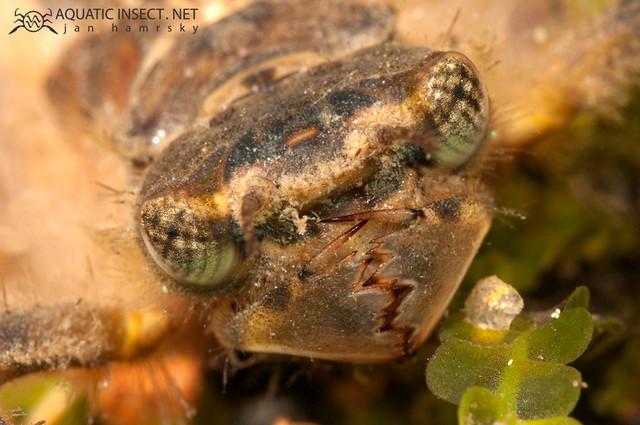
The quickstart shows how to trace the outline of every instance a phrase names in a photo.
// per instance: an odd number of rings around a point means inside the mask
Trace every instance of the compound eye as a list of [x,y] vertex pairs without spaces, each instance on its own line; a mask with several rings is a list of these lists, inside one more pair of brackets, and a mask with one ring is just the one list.
[[449,166],[460,166],[467,162],[476,152],[486,138],[489,116],[489,102],[486,90],[477,69],[467,57],[457,52],[442,52],[432,66],[422,90],[426,104],[426,119],[429,133],[435,136],[439,150],[433,154],[437,162]]
[[180,282],[205,289],[225,290],[223,283],[228,279],[239,258],[238,250],[229,237],[230,231],[224,223],[208,219],[202,208],[193,207],[186,199],[170,196],[151,199],[144,202],[140,210],[140,230],[146,246],[152,257],[163,270]]

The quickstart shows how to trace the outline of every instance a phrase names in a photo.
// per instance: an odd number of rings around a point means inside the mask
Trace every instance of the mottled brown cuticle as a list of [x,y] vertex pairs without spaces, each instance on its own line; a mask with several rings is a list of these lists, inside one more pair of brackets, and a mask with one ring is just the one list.
[[289,286],[285,284],[275,287],[264,296],[260,301],[262,305],[272,310],[276,311],[281,312],[286,310],[293,295]]
[[458,219],[460,214],[460,200],[456,198],[450,198],[439,201],[432,203],[430,207],[437,215],[441,219],[448,222],[452,222]]

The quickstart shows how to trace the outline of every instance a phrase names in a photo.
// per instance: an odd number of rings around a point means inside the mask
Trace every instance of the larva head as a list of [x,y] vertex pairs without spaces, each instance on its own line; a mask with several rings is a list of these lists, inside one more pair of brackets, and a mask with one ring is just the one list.
[[228,289],[222,285],[229,277],[238,262],[239,251],[231,236],[230,226],[227,220],[215,219],[208,214],[205,206],[197,204],[197,200],[178,195],[154,197],[142,203],[140,211],[140,230],[147,249],[155,261],[161,268],[178,281],[203,289],[209,289],[223,292]]
[[416,93],[420,97],[419,102],[423,107],[427,136],[435,138],[438,149],[434,154],[436,161],[441,164],[455,167],[463,165],[472,158],[486,137],[489,117],[489,102],[486,90],[477,69],[467,57],[457,52],[438,52],[424,75]]

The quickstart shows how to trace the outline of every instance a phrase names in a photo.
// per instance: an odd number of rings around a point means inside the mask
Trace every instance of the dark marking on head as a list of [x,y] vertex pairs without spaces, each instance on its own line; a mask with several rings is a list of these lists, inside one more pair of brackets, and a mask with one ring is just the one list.
[[290,287],[287,285],[284,284],[277,286],[266,294],[264,296],[261,301],[261,305],[272,310],[277,311],[285,311],[293,296]]
[[262,151],[252,132],[247,132],[235,143],[230,147],[225,167],[224,180],[227,181],[232,177],[237,169],[244,165],[252,164],[256,162],[260,159]]
[[332,111],[335,115],[346,118],[353,116],[359,109],[371,106],[373,104],[378,101],[378,99],[367,93],[351,90],[341,90],[327,94],[327,99],[331,105]]
[[450,222],[455,221],[459,217],[460,211],[460,200],[456,198],[450,198],[439,201],[433,202],[430,206],[432,210],[436,213],[438,217],[444,221]]

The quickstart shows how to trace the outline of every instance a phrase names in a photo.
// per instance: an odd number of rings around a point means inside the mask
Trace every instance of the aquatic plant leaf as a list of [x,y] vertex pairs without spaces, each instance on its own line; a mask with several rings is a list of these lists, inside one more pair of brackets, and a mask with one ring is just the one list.
[[555,319],[540,328],[533,330],[528,337],[530,342],[529,353],[529,359],[538,360],[553,363],[567,364],[575,360],[586,350],[593,333],[593,324],[589,312],[581,307],[567,309]]
[[486,388],[480,387],[471,387],[463,396],[458,409],[458,420],[459,424],[488,425],[493,425],[499,409],[499,399],[491,391]]
[[430,361],[427,370],[427,382],[431,391],[439,397],[458,405],[466,390],[471,387],[479,386],[495,391],[498,386],[501,372],[506,366],[509,358],[510,350],[508,346],[488,347],[478,346],[463,340],[453,340],[441,347]]
[[525,419],[537,419],[568,415],[575,407],[580,395],[582,379],[580,373],[574,368],[563,365],[538,361],[522,360],[518,366],[521,381],[517,391],[516,401],[517,409],[517,417]]
[[579,398],[582,385],[581,373],[565,364],[577,359],[586,349],[593,333],[593,323],[589,312],[585,309],[589,298],[586,288],[579,288],[564,302],[563,309],[557,308],[545,313],[522,315],[514,319],[508,331],[475,328],[469,321],[464,312],[453,315],[446,321],[440,334],[443,342],[427,365],[427,385],[436,396],[459,405],[458,416],[459,424],[472,425],[492,424],[498,422],[507,424],[574,425],[580,423],[566,416],[574,409]]

